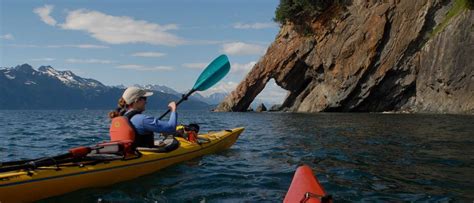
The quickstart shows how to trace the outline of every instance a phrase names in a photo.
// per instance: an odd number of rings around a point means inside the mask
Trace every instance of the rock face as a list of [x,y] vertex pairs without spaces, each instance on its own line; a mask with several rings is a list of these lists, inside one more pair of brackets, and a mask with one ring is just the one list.
[[267,111],[267,110],[266,106],[262,103],[256,108],[256,112],[262,112]]
[[273,105],[270,109],[269,111],[279,111],[281,106],[279,105]]
[[[445,16],[452,6],[453,2],[423,0],[411,1],[407,0],[395,1],[369,1],[355,0],[345,8],[331,7],[324,16],[314,20],[311,25],[314,34],[306,35],[296,31],[295,25],[287,24],[282,26],[278,35],[265,54],[233,92],[214,110],[219,111],[245,111],[254,99],[264,88],[267,82],[273,78],[279,86],[291,92],[282,104],[281,109],[295,112],[346,111],[388,111],[407,110],[413,112],[473,113],[474,109],[474,74],[474,63],[471,56],[474,51],[474,15],[472,10],[465,9],[447,22]],[[440,31],[434,32],[435,28],[443,26],[443,22],[448,24]]]
[[474,105],[474,64],[473,60],[474,50],[474,11],[463,13],[456,18],[445,28],[443,32],[437,35],[428,42],[413,60],[412,64],[418,64],[418,71],[416,83],[416,106],[418,111],[429,112],[444,112],[463,113],[461,112],[473,113]]

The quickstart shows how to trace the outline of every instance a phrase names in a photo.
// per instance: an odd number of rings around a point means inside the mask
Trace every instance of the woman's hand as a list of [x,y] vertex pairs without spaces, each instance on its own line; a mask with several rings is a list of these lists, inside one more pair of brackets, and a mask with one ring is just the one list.
[[168,105],[168,106],[171,111],[172,112],[176,112],[176,108],[177,108],[176,104],[173,100],[173,102],[170,102]]

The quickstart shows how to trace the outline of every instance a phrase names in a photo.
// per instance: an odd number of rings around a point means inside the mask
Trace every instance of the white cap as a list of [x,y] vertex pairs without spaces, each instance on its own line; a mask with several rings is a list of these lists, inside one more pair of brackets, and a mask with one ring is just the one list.
[[131,86],[133,87],[128,87],[124,92],[122,96],[122,97],[125,101],[128,104],[132,104],[132,103],[137,101],[140,97],[147,97],[153,95],[153,92],[149,92],[144,90],[137,87],[135,87]]

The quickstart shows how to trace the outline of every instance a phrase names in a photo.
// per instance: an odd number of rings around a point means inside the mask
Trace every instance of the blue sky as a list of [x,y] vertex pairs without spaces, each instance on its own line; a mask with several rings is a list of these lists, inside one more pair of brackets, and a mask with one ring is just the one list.
[[[25,1],[1,0],[0,59],[2,67],[12,67],[26,62],[36,68],[42,65],[50,65],[59,70],[70,70],[83,77],[96,79],[107,85],[159,84],[168,86],[180,91],[191,88],[195,80],[206,65],[220,54],[227,54],[231,62],[232,72],[217,86],[211,91],[228,90],[236,86],[264,53],[279,31],[278,25],[272,21],[279,0],[263,0],[255,1],[245,0],[233,1],[213,0],[193,1],[189,0],[161,1],[142,0],[134,1]],[[265,91],[265,95],[271,98],[284,93],[270,91],[277,90],[271,83]]]

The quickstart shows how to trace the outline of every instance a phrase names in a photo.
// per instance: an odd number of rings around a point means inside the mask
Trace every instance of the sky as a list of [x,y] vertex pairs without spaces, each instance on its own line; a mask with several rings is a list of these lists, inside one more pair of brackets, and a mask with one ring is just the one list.
[[[155,84],[164,85],[183,92],[191,88],[202,70],[215,58],[221,54],[227,54],[231,63],[231,72],[218,84],[203,95],[221,91],[229,91],[235,88],[264,53],[275,38],[280,26],[273,21],[274,13],[279,1],[275,0],[194,0],[155,1],[149,0],[81,1],[63,0],[59,1],[49,0],[44,1],[22,0],[0,0],[0,67],[13,67],[27,62],[35,68],[44,65],[49,65],[59,70],[70,70],[82,77],[95,79],[107,85],[114,85]],[[271,103],[281,103],[287,92],[278,87],[272,80],[258,98]]]

